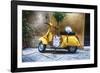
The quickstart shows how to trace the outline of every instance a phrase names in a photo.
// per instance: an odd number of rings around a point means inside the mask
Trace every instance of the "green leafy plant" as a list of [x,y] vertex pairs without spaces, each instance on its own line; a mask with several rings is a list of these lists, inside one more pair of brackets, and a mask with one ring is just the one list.
[[[64,20],[65,14],[64,12],[54,12],[54,14],[53,15],[57,22],[58,27],[60,24],[61,21],[62,23],[63,18]],[[57,34],[59,35],[60,34],[59,29],[58,30]]]
[[58,23],[62,21],[64,19],[65,15],[65,13],[61,12],[54,12],[54,14],[53,15]]

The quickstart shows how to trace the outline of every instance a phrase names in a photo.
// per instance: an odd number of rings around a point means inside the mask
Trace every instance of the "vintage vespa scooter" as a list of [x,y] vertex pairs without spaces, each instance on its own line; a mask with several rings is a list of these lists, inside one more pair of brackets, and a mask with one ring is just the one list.
[[65,32],[60,32],[60,34],[55,33],[58,31],[58,26],[56,26],[51,23],[49,23],[49,27],[47,33],[43,36],[40,38],[39,39],[40,42],[38,46],[38,51],[42,53],[45,52],[46,48],[47,45],[51,45],[49,46],[53,47],[57,49],[57,48],[66,49],[67,49],[69,53],[75,53],[76,52],[78,48],[83,47],[81,45],[78,37],[75,33],[74,31],[73,33],[71,27],[67,26],[66,28],[65,26]]

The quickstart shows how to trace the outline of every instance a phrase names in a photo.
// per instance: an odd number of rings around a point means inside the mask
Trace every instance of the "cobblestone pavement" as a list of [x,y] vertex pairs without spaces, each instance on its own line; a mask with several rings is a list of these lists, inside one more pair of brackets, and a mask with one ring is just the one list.
[[67,52],[67,50],[61,49],[57,49],[56,51],[53,49],[46,49],[46,52],[44,53],[40,53],[37,48],[27,48],[23,50],[22,57],[22,61],[25,62],[39,62],[52,61],[58,61],[71,60],[76,60],[85,59],[89,59],[90,57],[90,48],[89,47],[85,47],[84,50],[77,50],[77,52],[73,54]]

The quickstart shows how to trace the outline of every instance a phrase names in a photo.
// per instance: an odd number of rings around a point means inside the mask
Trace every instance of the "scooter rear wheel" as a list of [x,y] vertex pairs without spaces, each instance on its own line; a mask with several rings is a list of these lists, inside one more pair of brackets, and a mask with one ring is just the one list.
[[69,46],[68,48],[68,52],[71,53],[76,53],[77,49],[77,47],[75,46]]

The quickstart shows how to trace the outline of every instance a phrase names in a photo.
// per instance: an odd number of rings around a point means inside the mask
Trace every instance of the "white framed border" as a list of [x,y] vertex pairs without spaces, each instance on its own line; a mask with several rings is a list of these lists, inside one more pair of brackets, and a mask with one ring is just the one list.
[[[18,17],[17,22],[18,22],[17,27],[17,35],[18,33],[17,38],[18,39],[17,46],[18,46],[17,51],[17,64],[18,68],[22,68],[35,67],[51,66],[55,66],[66,65],[73,65],[88,64],[94,64],[94,33],[91,31],[94,31],[94,10],[92,9],[83,9],[79,8],[81,9],[77,8],[67,8],[53,7],[38,6],[29,6],[25,5],[27,6],[22,5],[18,5],[17,10],[18,11],[17,14]],[[71,61],[73,60],[67,61],[68,60],[61,62],[63,61],[59,61],[47,62],[24,62],[23,64],[22,59],[22,10],[26,10],[39,11],[52,11],[67,12],[71,12],[86,13],[90,13],[90,49],[91,47],[90,54],[90,59],[84,60],[75,60]]]

